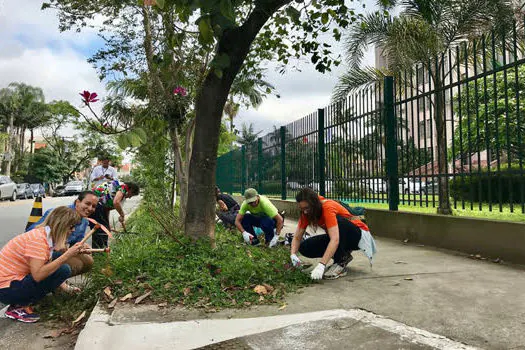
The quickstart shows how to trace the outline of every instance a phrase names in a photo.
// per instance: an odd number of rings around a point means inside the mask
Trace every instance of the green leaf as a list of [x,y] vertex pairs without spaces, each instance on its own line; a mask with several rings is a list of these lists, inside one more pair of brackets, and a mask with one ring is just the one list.
[[141,144],[141,140],[139,136],[133,132],[130,132],[128,135],[128,140],[132,147],[139,147]]
[[296,9],[294,7],[290,6],[291,7],[287,7],[285,11],[287,15],[291,18],[293,22],[298,22],[300,17],[300,12]]
[[327,24],[329,19],[328,15],[329,14],[325,12],[325,14],[324,12],[321,16],[321,22],[323,25]]
[[215,69],[214,70],[214,74],[220,79],[222,79],[223,75],[223,73],[222,69],[217,68]]
[[117,142],[118,146],[122,149],[127,149],[125,148],[129,147],[129,143],[128,141],[127,134],[121,134],[117,136]]
[[148,138],[147,139],[147,135],[144,129],[140,128],[138,128],[134,130],[135,134],[139,137],[142,143],[146,143]]
[[200,34],[200,38],[203,43],[211,43],[213,39],[213,34],[209,17],[205,16],[206,17],[201,17],[198,21],[198,25]]
[[164,9],[165,4],[165,0],[156,0],[156,3],[157,7],[161,8],[159,9]]
[[235,15],[231,0],[221,0],[220,3],[220,11],[223,16],[233,21],[235,20]]
[[214,60],[213,58],[212,66],[217,68],[222,69],[226,68],[230,66],[230,58],[227,54],[223,53],[222,53],[219,55],[215,56]]

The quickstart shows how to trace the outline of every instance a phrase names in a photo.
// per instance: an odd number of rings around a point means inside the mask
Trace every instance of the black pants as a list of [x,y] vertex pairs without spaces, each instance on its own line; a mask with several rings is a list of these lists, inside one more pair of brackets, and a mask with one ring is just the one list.
[[[99,203],[96,208],[94,213],[89,217],[95,220],[99,223],[110,229],[109,220],[109,215],[110,211],[101,204]],[[99,228],[92,236],[92,248],[104,248],[108,246],[108,237],[106,233]],[[90,222],[89,225],[91,229],[96,225]]]
[[[335,263],[342,263],[348,255],[354,250],[359,250],[358,245],[361,238],[361,230],[347,219],[341,216],[337,216],[337,219],[339,231],[339,244],[333,258]],[[319,235],[313,236],[305,240],[300,244],[299,251],[303,256],[310,258],[319,258],[323,256],[330,241],[328,234]]]
[[219,211],[218,210],[217,215],[222,222],[227,226],[230,226],[235,227],[235,220],[240,208],[238,207],[240,206],[236,205],[228,210],[229,211]]

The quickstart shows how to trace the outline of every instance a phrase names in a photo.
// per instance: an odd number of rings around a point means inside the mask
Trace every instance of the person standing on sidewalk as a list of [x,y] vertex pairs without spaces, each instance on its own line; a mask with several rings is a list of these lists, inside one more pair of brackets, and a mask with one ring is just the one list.
[[90,178],[91,183],[91,187],[95,187],[104,183],[113,181],[118,180],[117,176],[118,177],[116,169],[109,165],[109,155],[102,155],[98,157],[100,162],[101,160],[101,164],[96,166],[95,167],[92,172]]
[[[84,191],[79,194],[77,199],[71,204],[68,207],[75,210],[80,215],[81,219],[67,240],[67,245],[72,246],[84,238],[86,230],[89,225],[87,218],[94,213],[98,203],[98,198],[93,191]],[[72,273],[71,277],[86,273],[90,271],[93,265],[94,261],[91,255],[84,254],[70,258],[66,263],[71,267]],[[54,209],[53,208],[46,211],[39,221],[29,227],[26,231],[32,230],[45,221],[45,220]],[[54,260],[61,256],[63,252],[57,251],[52,251],[52,259]]]
[[235,221],[235,225],[242,234],[244,239],[247,244],[255,245],[260,244],[253,227],[260,227],[264,233],[266,243],[270,248],[276,245],[281,231],[283,227],[284,221],[282,217],[278,212],[277,208],[273,205],[269,199],[264,196],[259,195],[257,191],[253,188],[248,188],[245,192],[244,196],[245,198],[237,215]]
[[[335,201],[326,199],[308,188],[303,188],[295,197],[301,212],[301,216],[291,244],[291,262],[297,268],[302,262],[297,255],[297,251],[307,258],[321,258],[321,260],[311,273],[311,278],[314,280],[339,278],[347,274],[347,264],[353,260],[352,251],[357,250],[362,250],[372,263],[373,256],[376,252],[375,243],[366,224],[354,217],[340,204]],[[305,240],[301,241],[308,225],[312,226],[315,232],[320,226],[326,233],[313,236]],[[326,266],[332,257],[335,262],[325,271]]]
[[71,275],[71,268],[66,262],[82,253],[84,245],[79,242],[66,250],[60,257],[51,261],[51,253],[55,250],[64,250],[68,238],[74,230],[81,218],[75,210],[62,206],[55,209],[49,214],[43,223],[32,230],[17,236],[9,241],[0,252],[0,302],[10,305],[5,313],[6,317],[26,323],[32,323],[38,321],[39,317],[32,309],[30,305],[35,303],[57,288],[70,293],[69,287],[64,283]]

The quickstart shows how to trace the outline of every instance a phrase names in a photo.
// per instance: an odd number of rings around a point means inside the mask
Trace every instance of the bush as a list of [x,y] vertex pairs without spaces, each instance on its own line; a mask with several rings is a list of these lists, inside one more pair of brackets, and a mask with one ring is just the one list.
[[281,181],[263,181],[262,184],[262,189],[258,189],[262,194],[267,195],[280,195],[282,186],[281,185]]
[[[525,173],[520,170],[519,166],[514,164],[510,169],[506,167],[502,167],[500,172],[494,172],[495,169],[491,168],[491,172],[489,177],[488,169],[483,169],[481,173],[472,173],[471,175],[459,176],[454,179],[450,180],[450,191],[451,195],[455,200],[459,200],[477,202],[499,202],[501,197],[501,203],[516,203],[521,202],[522,194],[521,196],[522,187],[525,191]],[[490,189],[490,197],[489,194],[489,187]]]

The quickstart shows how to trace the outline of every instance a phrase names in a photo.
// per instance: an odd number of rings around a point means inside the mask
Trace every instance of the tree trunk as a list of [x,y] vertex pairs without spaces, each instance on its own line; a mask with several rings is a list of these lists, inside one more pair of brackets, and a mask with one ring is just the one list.
[[30,153],[33,154],[34,152],[34,131],[31,127],[30,132]]
[[282,0],[257,5],[244,24],[241,26],[224,32],[219,41],[216,55],[226,54],[230,59],[230,65],[222,71],[222,78],[218,77],[215,69],[210,69],[197,96],[196,103],[196,123],[192,154],[189,169],[189,185],[187,209],[185,223],[185,233],[194,239],[209,236],[214,247],[215,211],[215,202],[214,198],[215,176],[220,129],[222,115],[231,85],[242,65],[257,34],[270,16],[282,6],[290,2],[290,0]]
[[434,111],[434,118],[436,127],[437,143],[438,169],[440,175],[438,181],[439,205],[437,210],[438,214],[451,215],[452,213],[450,201],[448,174],[447,153],[446,127],[445,104],[445,95],[443,87],[443,83],[439,67],[438,68],[435,77],[435,90],[434,94],[435,98]]
[[179,206],[179,217],[182,223],[184,222],[186,215],[186,210],[188,190],[188,179],[187,175],[188,173],[185,165],[183,159],[181,151],[180,139],[175,126],[170,128],[170,135],[173,155],[174,155],[175,170],[176,175],[179,185],[180,199]]
[[14,146],[15,138],[14,131],[14,115],[11,113],[9,120],[9,124],[8,141],[7,143],[6,154],[8,154],[8,158],[5,162],[5,175],[10,176],[11,174],[11,166],[13,157],[12,150]]

